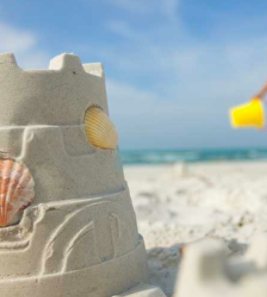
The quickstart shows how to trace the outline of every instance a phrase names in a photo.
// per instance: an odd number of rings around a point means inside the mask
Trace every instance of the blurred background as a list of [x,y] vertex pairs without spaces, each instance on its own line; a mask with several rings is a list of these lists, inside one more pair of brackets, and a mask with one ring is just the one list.
[[111,117],[118,129],[123,160],[126,164],[145,163],[170,163],[183,160],[191,162],[196,161],[230,159],[256,159],[267,158],[267,130],[231,130],[227,109],[249,100],[262,86],[267,79],[267,20],[266,16],[267,4],[266,0],[234,0],[230,1],[194,0],[116,0],[36,1],[0,0],[0,52],[14,52],[20,66],[26,69],[39,68],[47,68],[51,58],[63,52],[69,52],[79,55],[83,63],[96,62],[103,62],[106,70],[106,79]]

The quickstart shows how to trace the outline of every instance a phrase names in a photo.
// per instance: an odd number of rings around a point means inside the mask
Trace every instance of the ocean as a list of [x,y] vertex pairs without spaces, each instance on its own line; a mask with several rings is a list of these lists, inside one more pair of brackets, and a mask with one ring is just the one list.
[[184,150],[121,150],[122,161],[124,165],[133,165],[142,164],[146,165],[161,164],[170,164],[178,162],[186,162],[190,163],[195,162],[223,161],[244,161],[263,160],[267,160],[267,149],[222,149]]

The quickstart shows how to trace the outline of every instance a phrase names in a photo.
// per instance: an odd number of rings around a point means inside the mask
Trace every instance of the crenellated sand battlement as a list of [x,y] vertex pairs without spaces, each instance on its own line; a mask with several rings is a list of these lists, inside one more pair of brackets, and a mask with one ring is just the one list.
[[82,65],[79,57],[71,54],[63,54],[51,60],[48,70],[31,70],[25,71],[20,69],[13,54],[9,53],[0,55],[0,84],[1,88],[0,97],[0,110],[5,111],[1,114],[0,121],[0,126],[52,125],[77,125],[83,122],[85,112],[87,108],[93,105],[99,106],[108,114],[107,100],[105,84],[104,70],[102,64],[98,63],[88,64]]

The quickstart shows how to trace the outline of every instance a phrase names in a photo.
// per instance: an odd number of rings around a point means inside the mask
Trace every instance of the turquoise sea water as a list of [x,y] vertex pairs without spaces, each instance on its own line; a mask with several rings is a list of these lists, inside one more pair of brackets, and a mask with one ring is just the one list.
[[121,153],[123,164],[127,165],[142,164],[169,164],[179,162],[196,162],[219,161],[231,161],[238,160],[243,161],[262,160],[267,159],[267,149],[256,149],[231,149],[197,150],[122,150]]

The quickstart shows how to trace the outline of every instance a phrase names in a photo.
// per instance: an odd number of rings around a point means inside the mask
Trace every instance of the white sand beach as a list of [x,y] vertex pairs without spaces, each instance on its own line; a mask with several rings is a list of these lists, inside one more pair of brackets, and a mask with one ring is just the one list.
[[138,221],[139,230],[145,239],[148,255],[151,277],[151,283],[159,285],[168,296],[172,296],[178,269],[181,258],[180,247],[185,243],[196,241],[203,238],[219,238],[225,241],[232,254],[241,254],[247,249],[247,243],[254,234],[267,232],[267,162],[217,162],[215,163],[181,164],[158,166],[128,166],[124,168],[125,176],[129,186]]

